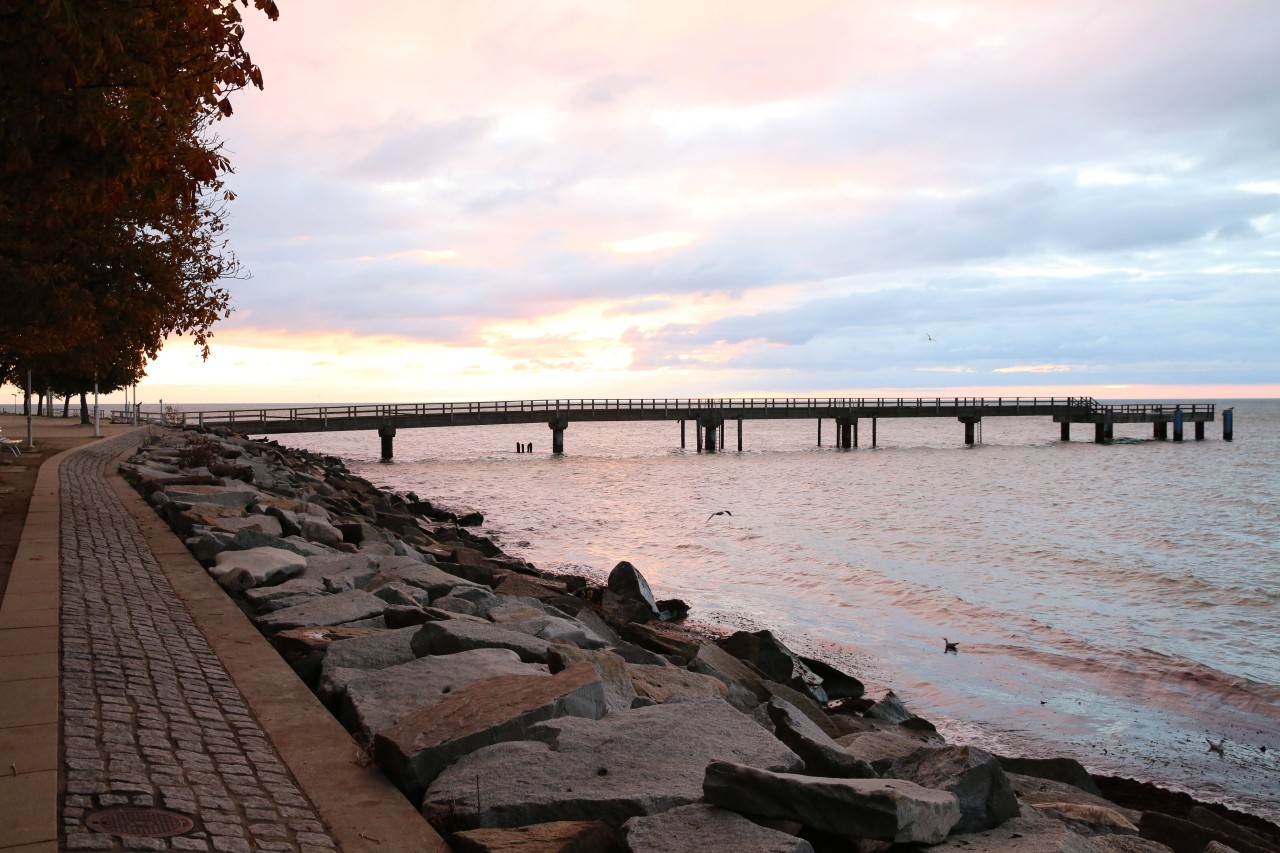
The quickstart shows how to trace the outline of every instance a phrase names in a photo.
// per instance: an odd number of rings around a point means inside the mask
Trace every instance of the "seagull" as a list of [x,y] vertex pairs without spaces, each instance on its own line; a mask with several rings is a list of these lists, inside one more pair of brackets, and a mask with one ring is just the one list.
[[1225,754],[1224,750],[1225,738],[1221,738],[1219,741],[1215,742],[1207,737],[1205,738],[1211,751],[1223,755]]
[[728,516],[732,516],[731,512],[727,510],[723,510],[721,511],[717,511],[710,514],[707,520],[708,523],[712,518],[722,515]]
[[944,654],[949,653],[958,654],[958,641],[955,642],[951,641],[944,637]]
[[928,333],[926,333],[927,340],[936,342],[936,340]]

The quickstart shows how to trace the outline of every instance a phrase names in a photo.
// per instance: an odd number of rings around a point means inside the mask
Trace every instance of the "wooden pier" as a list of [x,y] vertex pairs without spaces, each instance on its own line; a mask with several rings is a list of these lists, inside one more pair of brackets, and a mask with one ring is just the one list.
[[[979,442],[983,418],[1045,416],[1060,424],[1060,439],[1069,441],[1072,424],[1092,424],[1095,443],[1110,443],[1116,423],[1151,423],[1155,440],[1182,439],[1185,425],[1191,423],[1196,441],[1205,439],[1205,424],[1216,419],[1216,404],[1103,404],[1090,397],[936,398],[871,398],[762,398],[576,399],[294,407],[183,412],[177,416],[181,424],[208,428],[225,427],[249,435],[361,430],[378,431],[384,460],[393,457],[393,441],[398,429],[509,424],[546,423],[552,432],[552,452],[564,452],[565,429],[574,421],[679,421],[682,448],[686,446],[686,424],[693,424],[698,451],[724,450],[726,424],[736,421],[738,451],[743,449],[743,421],[773,419],[816,419],[820,445],[823,419],[834,420],[838,448],[859,447],[859,423],[870,420],[870,445],[876,446],[879,419],[914,418],[953,418],[964,425],[964,441],[968,446]],[[1222,439],[1232,441],[1232,408],[1223,410]]]

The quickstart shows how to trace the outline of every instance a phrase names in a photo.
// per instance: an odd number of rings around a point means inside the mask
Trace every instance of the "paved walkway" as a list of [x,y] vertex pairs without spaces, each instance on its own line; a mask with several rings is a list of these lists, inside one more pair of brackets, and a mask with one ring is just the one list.
[[[139,442],[133,432],[58,455],[42,467],[0,619],[0,853],[69,850],[165,850],[266,851],[443,850],[438,838],[387,782],[360,762],[348,738],[146,506],[115,476],[104,476],[104,466]],[[136,835],[93,831],[85,821],[104,809],[119,822],[129,809]],[[161,833],[184,829],[181,815],[195,824],[176,835]]]

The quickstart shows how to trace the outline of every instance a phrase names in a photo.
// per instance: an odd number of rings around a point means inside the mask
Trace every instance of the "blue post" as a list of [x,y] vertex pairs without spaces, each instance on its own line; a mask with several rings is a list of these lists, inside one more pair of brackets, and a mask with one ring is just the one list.
[[1233,441],[1233,408],[1228,408],[1223,410],[1223,441]]
[[1174,411],[1174,435],[1173,440],[1176,442],[1183,442],[1183,413],[1179,405]]

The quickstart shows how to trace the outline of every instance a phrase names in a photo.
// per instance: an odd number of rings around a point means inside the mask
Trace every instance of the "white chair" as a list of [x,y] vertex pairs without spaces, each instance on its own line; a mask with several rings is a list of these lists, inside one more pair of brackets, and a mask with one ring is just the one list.
[[19,447],[21,443],[17,440],[11,439],[4,436],[2,431],[0,431],[0,446],[6,447],[15,455],[22,455]]

